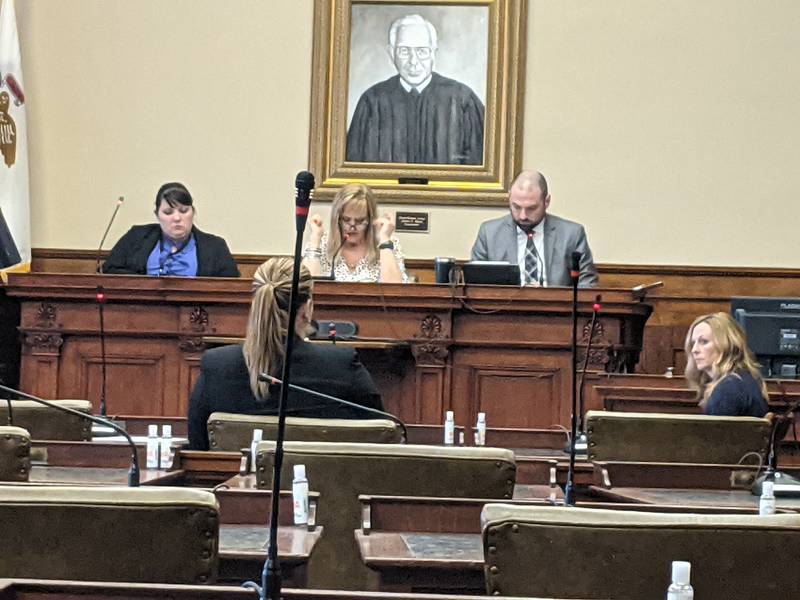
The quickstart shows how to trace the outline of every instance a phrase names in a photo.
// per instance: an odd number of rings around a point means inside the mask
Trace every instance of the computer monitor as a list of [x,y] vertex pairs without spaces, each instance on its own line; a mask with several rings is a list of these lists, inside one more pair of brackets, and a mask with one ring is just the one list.
[[757,357],[765,377],[784,378],[797,378],[800,371],[800,298],[740,297],[732,297],[731,302],[731,314],[747,334],[749,348]]
[[468,261],[462,267],[465,284],[472,284],[513,285],[520,286],[520,270],[517,264],[495,261]]

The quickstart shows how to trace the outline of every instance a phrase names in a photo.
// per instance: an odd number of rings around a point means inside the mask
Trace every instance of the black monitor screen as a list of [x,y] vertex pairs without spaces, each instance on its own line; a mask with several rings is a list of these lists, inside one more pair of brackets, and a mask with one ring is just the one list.
[[757,357],[765,374],[774,377],[796,377],[798,373],[798,359],[800,359],[800,298],[733,297],[731,301],[731,314],[744,330],[748,340],[749,347]]
[[520,285],[520,270],[518,265],[504,262],[486,261],[471,261],[464,264],[462,268],[465,284],[471,284]]

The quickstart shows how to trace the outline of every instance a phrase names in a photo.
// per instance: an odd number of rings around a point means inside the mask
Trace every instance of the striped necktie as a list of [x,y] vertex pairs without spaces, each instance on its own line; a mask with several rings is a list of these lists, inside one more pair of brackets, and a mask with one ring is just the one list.
[[525,259],[525,284],[541,284],[538,265],[539,265],[539,257],[534,242],[534,231],[530,229],[527,233],[527,237]]

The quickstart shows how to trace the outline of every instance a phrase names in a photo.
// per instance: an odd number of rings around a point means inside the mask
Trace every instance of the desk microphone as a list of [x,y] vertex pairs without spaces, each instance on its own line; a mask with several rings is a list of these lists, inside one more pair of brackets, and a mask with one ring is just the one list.
[[[403,443],[407,443],[407,428],[404,422],[393,414],[370,407],[365,406],[327,394],[308,388],[289,383],[289,388],[293,390],[302,392],[346,406],[374,414],[381,417],[392,421],[400,427],[402,434]],[[284,383],[279,379],[265,373],[261,373],[258,377],[259,381],[265,382],[271,385],[281,385]]]
[[[131,461],[131,465],[128,476],[128,487],[139,487],[140,481],[140,474],[137,450],[136,446],[129,434],[123,429],[112,421],[76,410],[68,407],[59,405],[30,394],[0,384],[0,390],[24,398],[65,413],[74,415],[111,428],[115,430],[127,440],[132,452]],[[7,400],[11,403],[11,399]]]
[[97,250],[96,263],[96,272],[102,274],[103,272],[101,264],[101,254],[103,245],[120,208],[124,202],[124,196],[119,196],[115,206],[115,208],[109,221],[100,242]]
[[[107,394],[107,379],[106,372],[107,366],[105,342],[104,311],[104,305],[106,296],[102,285],[97,285],[95,296],[98,304],[99,322],[99,330],[101,357],[101,380],[100,403],[100,413],[104,418],[107,414],[106,396]],[[96,273],[102,274],[101,257],[102,248],[110,229],[115,219],[118,212],[124,201],[124,196],[119,196],[114,210],[99,244],[96,259]]]

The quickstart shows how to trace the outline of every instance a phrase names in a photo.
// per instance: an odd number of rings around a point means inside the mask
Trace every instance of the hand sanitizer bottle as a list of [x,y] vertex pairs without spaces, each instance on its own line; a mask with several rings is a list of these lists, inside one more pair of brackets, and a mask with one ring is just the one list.
[[479,412],[478,414],[475,435],[475,446],[485,446],[486,442],[486,416],[484,412]]
[[759,515],[762,516],[775,514],[776,504],[774,493],[774,482],[765,479],[762,483],[762,492],[759,503]]
[[172,445],[172,432],[171,425],[166,424],[162,426],[162,438],[160,441],[160,469],[168,469],[172,467],[173,458]]
[[446,411],[446,415],[444,427],[444,445],[454,445],[455,441],[455,431],[454,414],[452,410]]
[[294,473],[294,477],[292,485],[294,525],[304,525],[308,523],[308,481],[306,477],[305,465],[298,464],[293,467]]
[[263,429],[253,429],[253,435],[251,443],[251,455],[250,459],[251,471],[254,472],[256,471],[256,459],[257,447],[258,443],[262,441],[263,435]]
[[667,600],[693,600],[694,596],[693,589],[689,582],[690,580],[691,563],[683,561],[672,561],[672,582],[667,591]]
[[158,434],[158,424],[148,425],[148,435],[146,449],[146,469],[159,469],[159,460],[160,454]]

